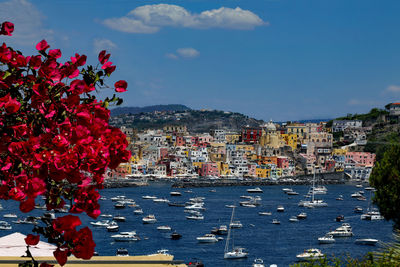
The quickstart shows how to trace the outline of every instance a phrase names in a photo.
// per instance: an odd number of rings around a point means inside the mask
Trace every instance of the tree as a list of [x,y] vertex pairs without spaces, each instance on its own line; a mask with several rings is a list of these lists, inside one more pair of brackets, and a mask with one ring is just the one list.
[[[33,211],[38,196],[44,197],[48,211],[63,208],[68,202],[70,213],[85,213],[94,219],[100,215],[99,190],[103,188],[104,173],[109,168],[114,169],[122,162],[127,162],[130,157],[126,136],[117,128],[109,126],[110,112],[108,108],[109,103],[121,104],[122,100],[114,95],[112,99],[107,98],[103,101],[96,100],[95,93],[107,87],[104,82],[104,78],[109,77],[116,68],[109,60],[110,55],[103,51],[99,55],[99,66],[86,66],[86,56],[77,54],[64,63],[57,62],[62,52],[58,49],[49,50],[48,42],[43,40],[37,44],[38,55],[26,56],[3,43],[0,47],[0,199],[11,199],[20,202],[19,208],[23,212]],[[43,217],[41,224],[34,227],[33,232],[40,234],[58,246],[54,255],[60,265],[64,265],[71,254],[83,259],[90,259],[94,252],[95,244],[89,227],[76,228],[82,224],[78,216],[69,215],[51,220]],[[3,22],[1,26],[0,35],[11,36],[15,26],[10,22]],[[120,80],[113,85],[116,92],[125,92],[127,87],[126,81]],[[37,244],[41,235],[29,234],[26,240],[27,246]]]
[[374,200],[378,206],[381,213],[387,220],[393,220],[395,224],[395,227],[399,229],[400,225],[400,145],[396,144],[388,148],[388,149],[384,154],[382,159],[376,163],[370,177],[370,182],[372,186],[376,188],[375,196]]

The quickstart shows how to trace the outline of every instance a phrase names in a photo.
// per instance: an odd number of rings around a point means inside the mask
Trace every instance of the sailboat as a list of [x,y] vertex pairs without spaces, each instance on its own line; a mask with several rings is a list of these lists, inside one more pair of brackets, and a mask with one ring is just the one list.
[[231,226],[233,222],[235,206],[234,208],[233,206],[231,218],[229,226],[228,233],[225,246],[224,255],[224,259],[236,259],[243,258],[247,257],[248,253],[246,252],[244,248],[240,247],[234,247],[233,237],[232,240],[232,248],[230,251],[230,244],[232,228]]
[[315,170],[314,168],[313,183],[311,190],[312,196],[311,200],[301,201],[300,201],[298,205],[301,206],[310,208],[319,207],[325,207],[329,205],[321,199],[315,199]]

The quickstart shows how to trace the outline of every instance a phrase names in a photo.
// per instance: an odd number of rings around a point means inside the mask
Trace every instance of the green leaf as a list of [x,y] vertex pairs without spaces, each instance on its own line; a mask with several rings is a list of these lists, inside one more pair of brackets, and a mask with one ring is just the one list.
[[5,79],[11,75],[11,72],[7,71],[6,71],[3,77],[3,79]]

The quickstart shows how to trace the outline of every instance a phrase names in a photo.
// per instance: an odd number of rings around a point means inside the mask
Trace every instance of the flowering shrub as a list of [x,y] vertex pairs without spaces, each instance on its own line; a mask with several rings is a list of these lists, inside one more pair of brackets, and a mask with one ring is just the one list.
[[[110,114],[107,106],[111,103],[119,105],[123,101],[114,95],[111,99],[107,98],[103,101],[98,101],[93,93],[105,87],[104,78],[109,76],[117,68],[109,61],[110,55],[103,51],[98,55],[100,64],[96,67],[86,65],[86,56],[77,54],[64,63],[57,62],[62,52],[58,49],[50,50],[49,44],[43,40],[36,45],[38,55],[26,56],[3,43],[0,47],[0,198],[19,201],[19,207],[22,212],[29,212],[34,209],[36,198],[41,195],[44,199],[48,210],[64,208],[66,203],[70,204],[69,213],[85,213],[94,219],[100,215],[99,190],[103,188],[103,177],[108,167],[114,169],[122,162],[127,162],[130,157],[126,136],[117,128],[108,125]],[[44,236],[58,247],[54,254],[59,264],[64,265],[71,254],[79,258],[88,259],[93,255],[95,245],[89,228],[75,229],[82,224],[78,216],[68,215],[52,220],[43,218],[44,226],[36,226],[33,231]],[[1,26],[0,35],[12,35],[14,24],[5,21]],[[114,86],[115,92],[125,92],[127,87],[126,81],[117,81]],[[37,244],[39,236],[29,235],[26,240],[27,245]]]

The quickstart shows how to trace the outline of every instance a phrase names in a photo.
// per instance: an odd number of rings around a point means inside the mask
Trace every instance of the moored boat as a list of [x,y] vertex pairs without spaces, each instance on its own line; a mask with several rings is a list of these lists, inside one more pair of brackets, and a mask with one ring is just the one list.
[[151,214],[146,216],[142,219],[143,224],[152,224],[157,222],[157,221],[154,215]]
[[301,261],[316,260],[320,259],[324,257],[324,254],[319,249],[315,248],[311,248],[304,251],[305,252],[296,255],[296,258]]
[[201,243],[211,243],[218,242],[218,241],[217,237],[213,234],[206,234],[202,236],[196,238],[197,241]]

